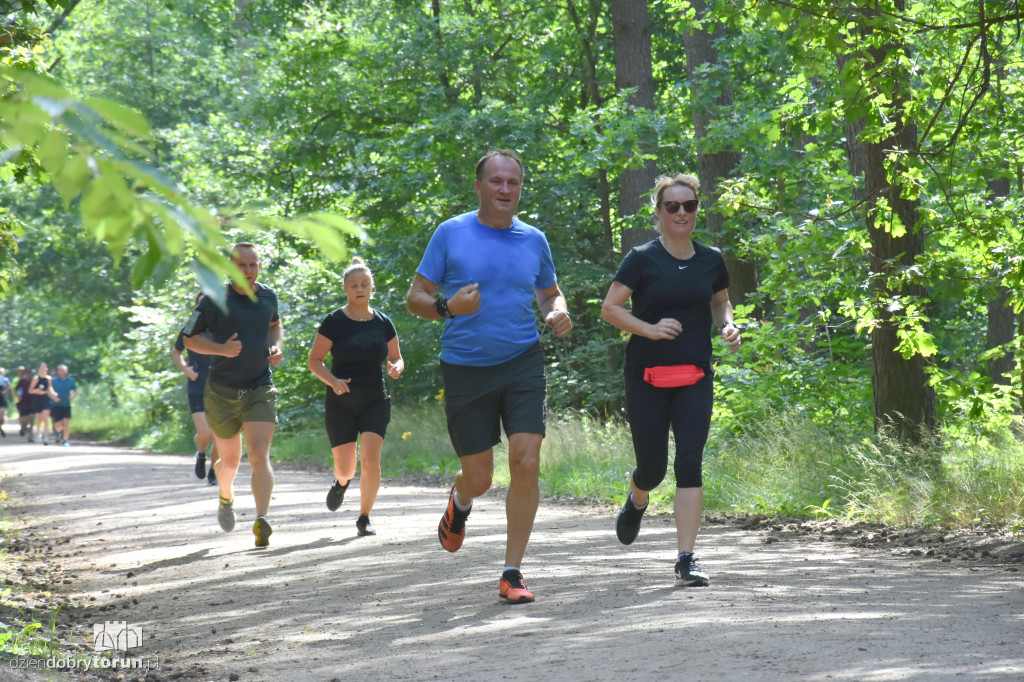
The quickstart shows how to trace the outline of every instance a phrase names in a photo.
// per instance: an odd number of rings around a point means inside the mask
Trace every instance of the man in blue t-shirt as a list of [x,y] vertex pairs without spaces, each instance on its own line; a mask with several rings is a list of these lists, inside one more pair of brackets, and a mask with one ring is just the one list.
[[499,599],[505,603],[520,604],[534,601],[534,594],[525,587],[520,569],[539,502],[539,452],[546,429],[545,418],[546,380],[542,353],[532,305],[535,298],[545,321],[559,338],[569,333],[572,327],[564,296],[558,286],[549,245],[543,232],[515,218],[524,176],[523,164],[514,151],[494,149],[477,162],[475,187],[480,208],[443,222],[433,234],[407,296],[407,306],[417,317],[444,321],[440,354],[449,434],[462,468],[456,475],[445,514],[439,523],[438,535],[443,548],[453,553],[461,547],[473,499],[488,491],[493,473],[493,446],[499,442],[502,424],[508,439],[511,480],[507,495],[507,541],[504,567],[499,584]]
[[74,378],[68,375],[68,367],[64,364],[60,364],[57,369],[57,376],[52,378],[52,388],[57,397],[51,400],[50,409],[51,418],[57,441],[62,441],[64,446],[69,446],[71,413],[71,403],[77,396],[77,385]]

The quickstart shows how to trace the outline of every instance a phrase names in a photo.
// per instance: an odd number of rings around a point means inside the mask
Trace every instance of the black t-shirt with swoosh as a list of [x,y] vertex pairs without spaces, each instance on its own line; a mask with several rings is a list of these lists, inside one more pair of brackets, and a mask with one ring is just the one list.
[[688,364],[709,368],[712,355],[712,335],[713,321],[710,304],[713,294],[729,286],[729,278],[721,250],[693,241],[695,255],[686,260],[677,259],[666,250],[658,238],[630,251],[624,258],[614,279],[632,290],[632,315],[653,325],[663,318],[673,318],[680,322],[683,331],[672,340],[653,340],[632,334],[626,349],[626,359],[645,367]]

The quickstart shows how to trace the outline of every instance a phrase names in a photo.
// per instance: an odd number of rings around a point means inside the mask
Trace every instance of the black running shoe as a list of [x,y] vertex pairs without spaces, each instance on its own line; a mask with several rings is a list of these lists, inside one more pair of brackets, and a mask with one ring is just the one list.
[[678,587],[688,587],[709,586],[709,575],[701,569],[692,554],[683,554],[675,566],[675,575],[676,579],[675,584]]
[[627,545],[631,544],[637,537],[640,529],[641,521],[647,505],[642,508],[638,508],[633,501],[631,492],[627,495],[627,499],[617,516],[616,523],[616,533],[619,540],[622,544]]
[[206,478],[207,474],[206,465],[206,457],[205,453],[197,451],[196,454],[196,458],[194,470],[196,477],[200,479]]
[[356,522],[358,536],[371,536],[377,533],[371,524],[368,515],[360,515]]
[[253,527],[253,531],[256,537],[255,544],[256,547],[265,547],[269,546],[269,538],[273,531],[267,519],[263,516],[258,516]]
[[331,511],[336,511],[341,505],[350,482],[347,482],[343,487],[336,479],[326,496],[326,506]]
[[233,510],[233,500],[227,500],[221,499],[218,511],[218,521],[221,527],[224,531],[229,532],[233,530],[235,526],[236,520],[235,514]]

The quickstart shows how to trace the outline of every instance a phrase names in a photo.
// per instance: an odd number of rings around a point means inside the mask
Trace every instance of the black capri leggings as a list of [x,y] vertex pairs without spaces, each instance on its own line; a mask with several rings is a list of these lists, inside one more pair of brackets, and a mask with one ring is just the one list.
[[625,394],[627,415],[630,423],[637,465],[633,473],[633,482],[640,490],[653,490],[664,480],[667,471],[669,426],[673,429],[676,445],[674,471],[677,489],[702,487],[702,464],[703,452],[709,433],[713,403],[713,380],[707,368],[705,377],[690,386],[671,388],[654,387],[643,380],[643,367],[627,361],[625,369]]

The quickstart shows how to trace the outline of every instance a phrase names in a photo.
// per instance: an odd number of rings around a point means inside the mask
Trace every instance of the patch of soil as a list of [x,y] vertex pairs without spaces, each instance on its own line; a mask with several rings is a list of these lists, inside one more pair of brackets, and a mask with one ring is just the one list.
[[852,547],[891,551],[895,554],[938,559],[946,563],[954,560],[991,565],[1005,565],[1007,571],[1017,572],[1024,568],[1024,535],[1005,529],[988,528],[947,530],[924,528],[893,528],[883,524],[862,522],[848,523],[836,520],[817,520],[789,517],[777,517],[761,515],[721,516],[709,515],[704,519],[709,523],[722,523],[734,525],[745,530],[763,531],[766,544],[797,538],[834,542]]

